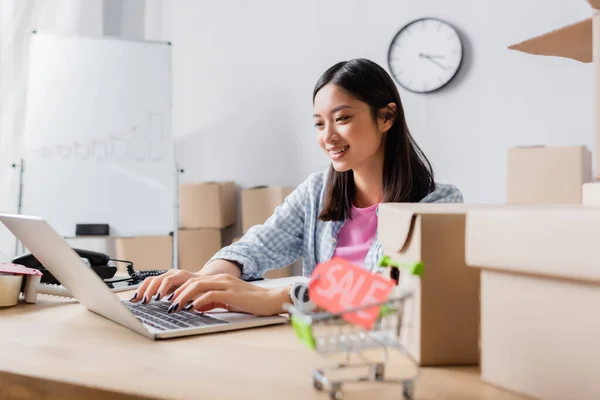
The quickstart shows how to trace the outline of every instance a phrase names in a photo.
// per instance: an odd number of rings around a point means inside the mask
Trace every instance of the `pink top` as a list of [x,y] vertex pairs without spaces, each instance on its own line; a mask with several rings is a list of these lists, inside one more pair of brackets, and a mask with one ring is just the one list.
[[359,208],[352,206],[351,214],[352,218],[347,220],[338,234],[337,239],[337,245],[333,255],[335,257],[340,257],[359,266],[363,266],[367,254],[376,235],[378,219],[376,212],[378,204],[365,208]]

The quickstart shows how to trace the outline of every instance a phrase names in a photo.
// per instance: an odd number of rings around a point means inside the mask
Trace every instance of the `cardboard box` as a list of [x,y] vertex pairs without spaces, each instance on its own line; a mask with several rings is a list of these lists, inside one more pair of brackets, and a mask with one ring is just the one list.
[[[163,270],[172,268],[172,236],[140,236],[138,237],[124,237],[116,238],[116,251],[117,259],[134,262],[133,266],[135,270]],[[117,263],[118,272],[126,272],[126,263]]]
[[[421,366],[459,365],[476,365],[479,360],[478,340],[479,336],[479,272],[466,266],[464,256],[464,233],[466,212],[471,206],[463,204],[428,204],[384,203],[379,206],[378,238],[383,246],[384,254],[399,262],[413,263],[421,260],[424,264],[423,276],[412,281],[413,296],[405,305],[401,343]],[[403,285],[406,276],[401,274],[400,280]]]
[[600,7],[600,0],[587,0],[593,9],[592,17],[583,21],[560,28],[511,46],[508,48],[536,55],[552,56],[568,58],[585,63],[594,63],[594,80],[593,84],[596,91],[594,113],[595,146],[594,161],[594,175],[596,179],[600,179],[600,62],[598,58],[600,54],[600,15],[597,11]]
[[[279,269],[270,270],[264,273],[263,277],[267,279],[274,279],[293,276],[296,272],[295,270],[301,271],[302,268],[301,263],[301,259],[295,263],[284,267]],[[238,237],[233,239],[232,243],[237,242],[240,238]]]
[[481,374],[484,381],[525,395],[546,399],[600,399],[600,310],[600,247],[597,240],[600,235],[600,211],[595,207],[573,206],[530,206],[520,205],[488,210],[482,209],[470,211],[467,216],[466,235],[466,262],[476,270],[481,270]]
[[178,255],[179,268],[185,270],[195,272],[199,271],[214,254],[222,248],[222,238],[220,230],[212,229],[195,229],[193,230],[180,230],[178,237],[178,246],[179,250]]
[[247,232],[252,226],[262,224],[272,215],[277,206],[281,205],[285,199],[294,189],[290,187],[275,187],[259,186],[242,190],[241,194],[242,224],[242,229],[243,233]]
[[[137,237],[126,237],[116,238],[116,259],[132,261],[136,270],[163,270],[172,268],[172,246],[173,240],[172,236],[141,236]],[[200,270],[204,265],[222,246],[221,231],[213,229],[197,229],[193,230],[179,230],[178,242],[178,268],[194,272]],[[117,263],[120,272],[126,272],[126,263]]]
[[209,228],[216,229],[223,229],[236,223],[237,216],[236,195],[236,187],[234,182],[204,182],[202,183],[188,183],[179,185],[180,219],[180,228],[185,229]]
[[554,147],[536,146],[534,147],[520,147],[508,149],[508,157],[507,202],[519,204],[581,204],[582,184],[591,181],[591,154],[587,147],[583,146],[563,147]]
[[587,182],[582,187],[582,204],[587,205],[600,206],[600,182]]

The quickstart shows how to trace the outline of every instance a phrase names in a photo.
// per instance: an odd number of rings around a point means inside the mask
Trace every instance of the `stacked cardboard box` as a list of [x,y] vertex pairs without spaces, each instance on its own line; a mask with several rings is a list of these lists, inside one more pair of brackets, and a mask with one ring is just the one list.
[[[178,268],[197,272],[222,246],[222,230],[236,223],[237,217],[236,187],[234,182],[202,182],[200,183],[188,183],[180,185],[179,190],[180,214],[180,224],[181,228],[178,232]],[[172,265],[172,236],[141,236],[128,238],[118,238],[116,244],[117,259],[133,261],[136,270],[160,269],[169,269]]]
[[[471,210],[467,213],[466,234],[466,264],[481,272],[481,375],[483,380],[507,389],[536,398],[553,399],[576,398],[600,398],[600,384],[596,377],[600,367],[599,324],[594,305],[600,301],[600,252],[595,239],[600,229],[600,211],[591,205],[600,205],[600,182],[592,182],[592,165],[590,151],[583,146],[555,148],[538,147],[509,150],[508,203],[529,203]],[[594,138],[593,177],[600,179],[600,38],[600,14],[596,13],[592,18],[525,41],[509,48],[532,54],[570,58],[583,62],[594,62],[596,97]],[[594,9],[600,8],[600,0],[587,0]]]
[[222,230],[236,224],[237,217],[236,184],[230,180],[229,182],[207,182],[182,184],[179,189],[180,209],[180,223],[181,229],[179,233],[179,268],[191,271],[199,271],[204,265],[222,246]]
[[582,204],[582,186],[591,180],[591,152],[584,146],[558,147],[532,146],[534,147],[521,147],[509,149],[508,156],[507,202],[514,204]]
[[513,205],[500,208],[479,209],[468,211],[466,229],[466,264],[481,272],[481,377],[487,382],[534,398],[553,399],[600,399],[600,381],[597,376],[600,369],[600,263],[600,251],[597,238],[600,234],[600,210],[596,207],[576,205]]
[[594,127],[595,149],[593,164],[594,176],[596,180],[600,179],[600,59],[600,15],[597,11],[600,7],[600,0],[587,0],[593,11],[592,17],[577,23],[569,25],[535,37],[509,47],[511,49],[524,52],[529,54],[569,58],[581,62],[594,64],[594,80],[593,84],[596,91],[594,113],[590,118],[594,118]]
[[236,190],[236,186],[234,182],[205,182],[201,183],[194,183],[180,184],[179,189],[180,217],[180,225],[182,229],[197,229],[201,228],[210,229],[223,229],[235,224],[237,219]]
[[[283,203],[285,199],[294,189],[290,187],[270,186],[258,186],[244,189],[241,193],[242,229],[244,235],[252,226],[262,224],[274,213],[275,209]],[[293,264],[279,269],[267,271],[264,275],[265,278],[277,278],[300,274],[301,272],[301,261],[299,260]]]
[[[172,268],[172,237],[168,236],[150,236],[120,237],[116,238],[116,259],[133,262],[134,270],[163,270]],[[119,263],[117,265],[119,272],[124,272],[127,264]]]
[[[135,270],[150,270],[155,269],[162,270],[171,268],[172,262],[173,236],[138,236],[136,237],[122,237],[116,239],[116,258],[133,262]],[[190,229],[178,231],[178,267],[182,269],[195,272],[199,270],[222,246],[221,232],[213,229]],[[126,264],[118,263],[119,270],[123,272]]]

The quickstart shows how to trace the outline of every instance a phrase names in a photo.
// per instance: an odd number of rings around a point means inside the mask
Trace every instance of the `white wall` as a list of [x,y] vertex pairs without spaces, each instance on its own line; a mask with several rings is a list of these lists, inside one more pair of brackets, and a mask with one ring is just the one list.
[[103,0],[103,31],[105,36],[117,36],[129,39],[143,39],[145,36],[144,26],[145,28],[145,1],[141,0]]
[[508,147],[527,144],[592,144],[592,66],[567,60],[531,56],[508,50],[507,46],[557,27],[589,17],[592,11],[584,0],[497,0],[403,0],[327,0],[278,1],[266,0],[213,2],[189,0],[167,1],[153,0],[146,3],[146,38],[173,41],[174,131],[177,137],[177,156],[187,170],[183,180],[235,180],[243,186],[262,184],[298,184],[310,173],[326,166],[328,161],[316,145],[316,134],[312,126],[312,89],[319,75],[333,63],[355,57],[370,58],[387,68],[388,45],[398,30],[409,21],[426,15],[446,19],[461,31],[466,42],[466,64],[455,81],[443,91],[425,96],[400,90],[410,129],[433,163],[439,180],[456,184],[463,192],[467,202],[503,202],[506,195],[506,153]]
[[[19,171],[11,167],[22,155],[23,136],[25,123],[25,112],[29,41],[33,29],[60,34],[74,34],[98,36],[103,35],[103,0],[0,0],[0,213],[16,213],[18,209]],[[0,223],[0,261],[8,261],[14,257],[16,238]]]
[[[0,212],[16,212],[18,175],[9,165],[20,156],[25,97],[27,38],[33,28],[63,33],[94,35],[111,34],[132,37],[173,41],[174,121],[178,157],[186,171],[183,181],[233,179],[243,186],[262,184],[297,185],[310,173],[324,168],[328,162],[316,145],[316,134],[312,126],[311,91],[319,75],[333,63],[355,57],[367,57],[386,67],[388,44],[399,29],[409,21],[426,15],[445,19],[460,29],[466,41],[466,64],[453,84],[441,92],[421,96],[400,90],[410,128],[434,164],[438,180],[457,184],[468,202],[503,202],[506,195],[506,150],[510,146],[541,143],[549,145],[582,144],[592,145],[592,67],[569,60],[530,56],[508,50],[507,46],[551,29],[589,17],[592,11],[584,0],[372,0],[254,0],[250,1],[146,0],[0,0]],[[0,229],[0,259],[9,259],[15,241],[5,229]]]

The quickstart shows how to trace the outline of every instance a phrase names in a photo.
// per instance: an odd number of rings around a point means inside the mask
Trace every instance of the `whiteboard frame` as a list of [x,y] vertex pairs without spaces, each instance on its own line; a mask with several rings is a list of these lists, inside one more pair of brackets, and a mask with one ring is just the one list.
[[[113,36],[106,36],[96,37],[81,35],[72,35],[58,34],[33,30],[31,35],[41,35],[59,38],[88,39],[94,41],[121,41],[131,43],[137,43],[169,46],[168,61],[168,106],[163,108],[168,112],[169,123],[164,126],[171,145],[168,151],[170,154],[168,161],[172,161],[172,172],[174,172],[173,179],[170,183],[173,189],[172,198],[172,226],[167,229],[168,234],[172,235],[172,268],[178,268],[178,231],[180,226],[179,221],[178,176],[179,178],[180,170],[175,157],[175,146],[173,132],[173,105],[172,54],[170,41],[143,40],[137,39],[129,39]],[[28,126],[29,119],[36,117],[30,115],[27,106],[26,111],[25,131],[24,133],[26,137],[30,134]],[[28,76],[27,90],[28,100],[30,95],[30,82],[31,76]],[[25,168],[25,188],[27,185],[27,168]],[[28,156],[30,151],[26,147],[25,151]],[[29,56],[31,60],[32,53],[30,48]],[[25,163],[29,157],[25,156]],[[27,208],[23,211],[27,214]],[[29,106],[29,99],[26,104]],[[30,71],[32,66],[29,66]]]

